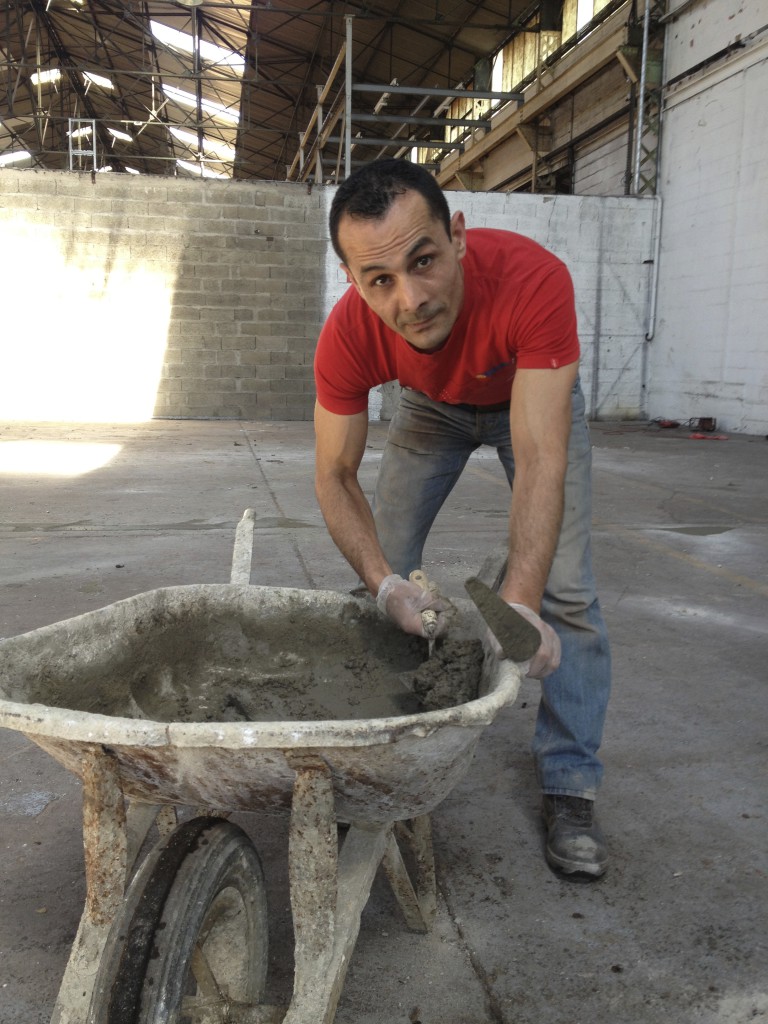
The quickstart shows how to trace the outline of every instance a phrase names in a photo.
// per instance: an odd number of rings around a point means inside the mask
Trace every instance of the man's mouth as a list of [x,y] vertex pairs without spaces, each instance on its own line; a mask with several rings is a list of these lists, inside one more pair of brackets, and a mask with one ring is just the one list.
[[442,311],[438,309],[429,313],[429,315],[422,317],[417,320],[409,320],[402,324],[402,329],[406,329],[418,332],[428,327],[439,314]]

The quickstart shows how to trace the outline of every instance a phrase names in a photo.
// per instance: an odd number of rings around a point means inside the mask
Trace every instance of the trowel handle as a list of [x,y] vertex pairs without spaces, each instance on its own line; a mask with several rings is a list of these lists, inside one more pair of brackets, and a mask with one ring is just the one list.
[[[429,581],[426,575],[421,569],[411,571],[409,577],[409,581],[414,583],[427,593],[433,596],[437,595],[437,586]],[[427,636],[431,637],[436,629],[438,617],[436,612],[429,608],[421,613],[422,622]]]
[[426,574],[420,569],[416,569],[411,572],[409,576],[409,581],[419,586],[423,591],[430,591],[430,585]]

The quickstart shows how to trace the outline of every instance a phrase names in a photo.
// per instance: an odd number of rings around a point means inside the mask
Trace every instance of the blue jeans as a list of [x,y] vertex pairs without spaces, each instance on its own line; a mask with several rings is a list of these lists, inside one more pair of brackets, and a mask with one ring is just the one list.
[[[564,516],[559,540],[542,603],[541,616],[558,632],[563,650],[560,668],[542,681],[542,692],[532,748],[539,782],[544,793],[595,798],[604,771],[596,753],[600,745],[610,688],[610,652],[591,567],[591,445],[584,413],[584,400],[578,380],[573,390],[573,416],[565,484]],[[515,474],[508,411],[483,412],[436,402],[415,391],[405,389],[390,427],[376,486],[373,507],[380,544],[393,570],[404,577],[422,565],[423,548],[431,526],[474,450],[484,444],[495,447],[512,488]]]

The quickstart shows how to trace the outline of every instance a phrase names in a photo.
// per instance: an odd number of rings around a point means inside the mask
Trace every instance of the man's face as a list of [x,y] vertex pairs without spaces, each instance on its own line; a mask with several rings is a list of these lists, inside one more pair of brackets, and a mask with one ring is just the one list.
[[455,213],[451,221],[451,238],[447,235],[443,222],[433,217],[425,200],[419,193],[409,190],[397,198],[383,218],[374,220],[342,216],[339,226],[339,245],[347,260],[342,266],[364,300],[386,325],[401,335],[414,348],[427,352],[437,349],[446,341],[461,309],[463,298],[463,275],[461,261],[466,250],[466,238],[463,214]]

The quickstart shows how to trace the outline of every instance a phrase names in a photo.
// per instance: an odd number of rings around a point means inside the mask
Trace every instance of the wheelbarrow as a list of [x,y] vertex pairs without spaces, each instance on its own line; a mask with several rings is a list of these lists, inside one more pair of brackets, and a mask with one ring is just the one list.
[[[86,902],[52,1015],[52,1024],[224,1024],[332,1024],[374,877],[382,866],[409,929],[427,932],[436,912],[436,889],[429,814],[467,773],[478,738],[502,708],[514,700],[521,682],[517,665],[497,659],[473,604],[459,601],[456,627],[482,646],[478,697],[438,710],[421,711],[403,678],[427,658],[426,640],[408,637],[383,619],[372,601],[334,592],[250,586],[254,514],[248,509],[237,528],[230,583],[160,588],[0,642],[0,725],[23,733],[82,780]],[[263,869],[252,840],[229,816],[254,811],[289,814],[287,856],[294,943],[294,989],[288,1006],[266,1003],[268,916]],[[386,662],[385,685],[344,705],[338,686],[348,693],[374,676]]]

